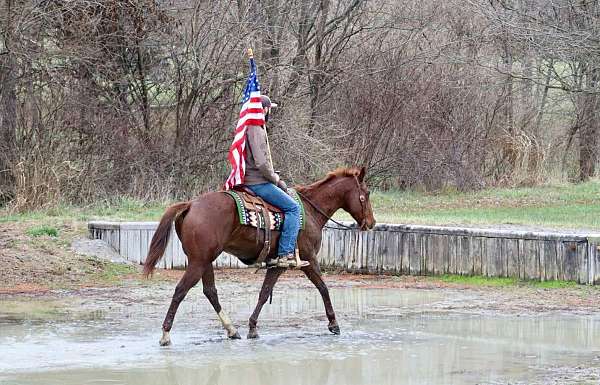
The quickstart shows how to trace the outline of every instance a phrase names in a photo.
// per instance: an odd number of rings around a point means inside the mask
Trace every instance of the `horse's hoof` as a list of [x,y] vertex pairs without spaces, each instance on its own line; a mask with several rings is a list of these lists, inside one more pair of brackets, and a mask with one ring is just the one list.
[[171,343],[170,336],[169,332],[163,332],[163,336],[161,338],[159,342],[160,346],[169,346]]
[[329,331],[335,335],[340,335],[340,329],[338,325],[331,325],[329,326],[328,327]]
[[256,330],[257,329],[250,329],[247,336],[247,339],[255,339],[259,338],[259,336]]
[[236,331],[234,335],[228,336],[229,339],[241,339],[241,337],[239,333],[239,332]]

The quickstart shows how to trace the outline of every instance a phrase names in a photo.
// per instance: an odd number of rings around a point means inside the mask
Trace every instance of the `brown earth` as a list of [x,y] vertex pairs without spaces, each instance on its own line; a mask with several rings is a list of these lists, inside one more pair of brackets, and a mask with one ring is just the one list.
[[75,253],[71,250],[70,244],[75,237],[81,236],[81,227],[76,224],[62,223],[56,227],[59,233],[58,238],[45,235],[36,237],[27,234],[27,230],[33,226],[29,223],[22,223],[11,222],[0,224],[0,293],[17,292],[47,291],[54,288],[74,288],[82,286],[92,286],[106,284],[102,274],[110,265],[102,260]]

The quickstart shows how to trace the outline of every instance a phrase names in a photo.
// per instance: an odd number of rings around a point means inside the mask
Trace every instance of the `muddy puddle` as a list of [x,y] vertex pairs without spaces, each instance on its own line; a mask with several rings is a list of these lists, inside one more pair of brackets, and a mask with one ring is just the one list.
[[[343,334],[335,336],[329,334],[321,300],[316,289],[287,287],[277,289],[271,305],[266,304],[259,322],[260,340],[227,340],[213,311],[199,289],[193,290],[180,307],[172,333],[173,346],[159,348],[160,327],[174,284],[158,284],[151,287],[134,286],[116,289],[92,289],[77,293],[60,293],[51,299],[19,297],[0,299],[0,384],[22,385],[141,384],[207,385],[212,384],[487,384],[596,384],[600,379],[600,314],[584,315],[554,313],[519,316],[461,308],[481,293],[442,290],[382,289],[359,287],[333,287],[330,292]],[[219,290],[222,304],[245,337],[247,320],[254,306],[258,289],[221,283]]]

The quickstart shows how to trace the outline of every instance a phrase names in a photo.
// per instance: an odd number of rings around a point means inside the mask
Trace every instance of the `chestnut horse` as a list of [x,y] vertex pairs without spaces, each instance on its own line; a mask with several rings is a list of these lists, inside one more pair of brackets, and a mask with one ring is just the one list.
[[[155,265],[162,256],[167,245],[173,220],[176,231],[188,260],[187,268],[176,288],[162,327],[163,333],[160,344],[164,346],[170,344],[170,332],[177,309],[189,290],[202,278],[203,292],[217,313],[229,338],[241,338],[236,329],[219,304],[212,263],[223,250],[237,257],[245,264],[252,265],[256,260],[262,247],[256,243],[256,229],[240,224],[234,200],[222,192],[209,192],[192,201],[176,203],[166,210],[152,239],[149,252],[145,260],[144,271],[146,276],[152,273]],[[310,185],[296,188],[302,197],[305,209],[305,228],[299,233],[298,244],[301,259],[309,261],[310,265],[301,269],[321,294],[329,322],[328,329],[335,334],[340,333],[326,284],[322,279],[317,257],[321,242],[322,229],[330,217],[340,208],[348,212],[357,222],[362,230],[372,229],[375,224],[367,187],[364,181],[365,169],[348,168],[331,171],[325,178]],[[249,320],[248,338],[257,338],[257,320],[262,307],[271,293],[274,285],[286,268],[269,268],[266,273],[257,305]],[[279,233],[274,232],[272,241],[276,246]],[[268,258],[275,257],[275,246]]]

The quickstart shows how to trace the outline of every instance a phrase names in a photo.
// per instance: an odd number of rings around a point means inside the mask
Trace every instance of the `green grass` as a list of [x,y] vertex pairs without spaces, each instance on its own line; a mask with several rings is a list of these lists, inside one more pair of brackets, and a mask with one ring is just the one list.
[[136,267],[132,265],[127,265],[99,260],[91,257],[88,261],[91,263],[90,267],[93,271],[92,281],[107,284],[115,284],[122,281],[120,279],[124,276],[137,273]]
[[527,281],[528,284],[533,286],[537,288],[551,289],[562,288],[570,288],[579,287],[579,286],[576,282],[570,281],[564,281],[558,280],[556,281]]
[[545,281],[521,280],[514,278],[502,278],[494,277],[472,276],[449,275],[443,275],[432,279],[442,280],[442,282],[473,286],[486,286],[499,287],[522,286],[529,286],[535,288],[547,289],[570,288],[578,287],[577,282],[559,280],[555,281]]
[[459,284],[477,286],[491,286],[498,287],[513,286],[517,284],[518,280],[514,278],[497,278],[477,276],[444,275],[434,278],[442,281],[442,282]]
[[[557,185],[527,188],[497,188],[465,193],[450,191],[434,193],[427,193],[411,191],[397,192],[372,191],[371,201],[378,223],[403,223],[445,225],[496,225],[500,224],[537,226],[553,228],[580,228],[600,230],[600,181],[595,180],[586,183]],[[29,212],[21,214],[9,214],[7,210],[0,209],[0,223],[30,221],[51,226],[62,221],[72,221],[85,222],[96,219],[130,221],[157,221],[171,202],[145,202],[130,198],[117,198],[111,201],[99,202],[91,206],[79,207],[61,205],[48,209]],[[344,220],[352,220],[347,213],[340,211],[334,217]]]
[[58,230],[54,227],[44,225],[40,226],[37,226],[30,228],[26,231],[26,234],[33,237],[48,236],[53,237],[57,237],[58,235]]
[[38,210],[21,213],[9,213],[7,209],[0,209],[0,223],[17,222],[21,222],[28,221],[46,223],[70,221],[74,220],[84,222],[91,220],[146,221],[158,220],[164,212],[165,208],[172,202],[156,202],[158,201],[146,202],[131,198],[117,198],[116,200],[101,202],[91,205],[80,207],[69,205],[60,205],[47,209]]
[[105,282],[111,283],[115,283],[121,280],[122,276],[137,273],[136,267],[130,265],[126,265],[113,263],[107,263],[103,268],[102,273],[99,274],[99,279]]
[[[536,187],[532,188],[514,188],[492,189],[466,193],[454,192],[432,193],[408,192],[373,192],[370,196],[376,219],[380,223],[405,223],[443,225],[459,224],[474,225],[492,225],[496,224],[523,225],[563,228],[583,228],[600,230],[600,181],[595,180],[586,183]],[[346,213],[338,213],[335,218],[349,220],[352,218]]]

